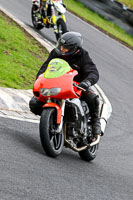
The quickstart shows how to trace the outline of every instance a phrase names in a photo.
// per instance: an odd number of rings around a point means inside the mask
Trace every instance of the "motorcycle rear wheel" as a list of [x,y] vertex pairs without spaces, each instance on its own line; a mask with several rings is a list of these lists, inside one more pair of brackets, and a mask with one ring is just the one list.
[[34,10],[36,9],[34,5],[33,5],[31,9],[31,16],[33,25],[35,29],[40,30],[43,28],[45,27],[40,23],[38,23],[38,22],[34,15]]
[[67,27],[66,24],[62,18],[59,18],[57,21],[57,31],[58,29],[57,33],[55,33],[57,41],[64,33],[68,32],[67,31]]
[[63,131],[59,133],[55,133],[54,131],[57,126],[56,121],[57,117],[56,110],[53,108],[46,108],[48,109],[44,109],[41,115],[40,124],[40,138],[42,146],[47,155],[51,157],[57,157],[62,151],[64,144],[64,136]]
[[[95,159],[95,158],[97,154],[98,145],[96,145],[94,146],[89,149],[88,149],[78,152],[80,157],[84,160],[89,162]],[[79,143],[78,146],[79,147],[83,146],[83,144]]]

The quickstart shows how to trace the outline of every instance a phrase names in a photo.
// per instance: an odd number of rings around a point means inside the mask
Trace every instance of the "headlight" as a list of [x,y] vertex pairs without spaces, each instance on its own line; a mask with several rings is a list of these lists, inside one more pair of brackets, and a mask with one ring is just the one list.
[[61,88],[52,88],[50,89],[46,88],[42,88],[41,87],[40,92],[43,96],[54,96],[58,94],[59,94],[59,93],[61,90]]

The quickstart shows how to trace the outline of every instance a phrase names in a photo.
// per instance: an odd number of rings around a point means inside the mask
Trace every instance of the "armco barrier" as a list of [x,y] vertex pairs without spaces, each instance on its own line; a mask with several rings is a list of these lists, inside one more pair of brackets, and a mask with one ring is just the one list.
[[106,19],[116,24],[123,29],[129,34],[133,36],[133,10],[132,10],[128,8],[123,4],[117,1],[113,0],[76,0],[83,4],[91,10],[102,16]]

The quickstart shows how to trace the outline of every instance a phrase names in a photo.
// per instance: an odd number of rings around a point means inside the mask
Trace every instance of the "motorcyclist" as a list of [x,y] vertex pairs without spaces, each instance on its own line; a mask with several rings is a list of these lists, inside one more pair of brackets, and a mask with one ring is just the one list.
[[43,20],[44,24],[45,24],[48,19],[49,21],[49,23],[53,23],[53,27],[55,32],[57,31],[56,18],[55,13],[52,8],[53,8],[53,4],[52,0],[36,0],[34,1],[33,2],[34,6],[35,4],[34,11],[35,15],[38,20],[38,22],[39,22]]
[[[41,8],[42,12],[43,20],[44,22],[47,17],[49,19],[49,23],[53,23],[54,32],[55,32],[59,31],[57,29],[56,21],[56,17],[55,12],[53,6],[53,2],[58,2],[58,0],[40,0],[41,5],[42,9]],[[61,3],[64,5],[62,1],[63,0],[60,0],[60,4]]]
[[[68,62],[72,69],[74,69],[78,71],[78,75],[73,79],[78,82],[79,82],[79,86],[85,89],[87,91],[85,92],[82,91],[81,99],[85,100],[89,108],[91,117],[92,125],[92,132],[94,136],[94,137],[99,134],[101,134],[101,126],[99,116],[99,98],[91,88],[91,86],[98,82],[99,76],[99,74],[95,64],[93,62],[88,53],[85,49],[82,48],[82,44],[83,40],[81,34],[77,32],[68,32],[64,34],[63,34],[59,40],[58,41],[56,48],[53,49],[49,55],[48,59],[46,60],[38,72],[36,78],[38,78],[47,68],[49,62],[54,58],[59,58],[63,59]],[[40,115],[42,111],[42,107],[43,103],[38,100],[34,97],[30,101],[29,105],[31,110],[34,114],[36,114]]]

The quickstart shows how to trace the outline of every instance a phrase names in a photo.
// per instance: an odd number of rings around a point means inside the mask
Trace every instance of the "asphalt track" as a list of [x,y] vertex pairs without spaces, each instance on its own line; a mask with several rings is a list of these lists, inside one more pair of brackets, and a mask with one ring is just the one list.
[[[133,126],[132,119],[133,115],[132,113],[133,107],[132,103],[133,95],[133,77],[132,79],[133,69],[132,65],[133,61],[133,52],[127,48],[97,30],[89,25],[78,19],[67,12],[68,30],[80,31],[82,33],[84,41],[84,47],[88,49],[100,72],[100,79],[99,84],[111,102],[113,109],[113,113],[106,129],[105,135],[102,139],[97,157],[92,163],[87,163],[81,160],[75,152],[64,149],[62,154],[59,158],[55,159],[48,158],[42,150],[39,139],[38,126],[37,124],[18,121],[11,119],[1,118],[0,123],[0,141],[1,145],[0,152],[0,199],[5,200],[9,199],[13,200],[24,199],[30,200],[31,199],[39,200],[46,199],[56,199],[60,200],[65,199],[80,199],[91,200],[95,199],[102,200],[131,200],[133,197],[133,172],[132,168],[133,164],[133,138],[132,134]],[[30,26],[32,26],[30,16],[31,1],[22,0],[24,1],[10,0],[8,1],[0,0],[0,4],[14,15]],[[52,30],[44,30],[40,32],[40,33],[52,42],[55,42]]]

